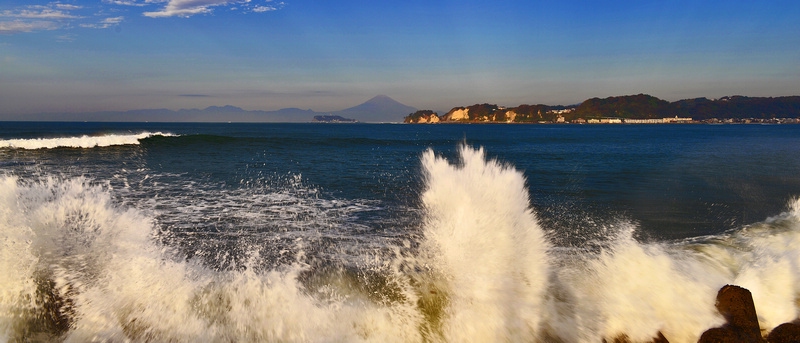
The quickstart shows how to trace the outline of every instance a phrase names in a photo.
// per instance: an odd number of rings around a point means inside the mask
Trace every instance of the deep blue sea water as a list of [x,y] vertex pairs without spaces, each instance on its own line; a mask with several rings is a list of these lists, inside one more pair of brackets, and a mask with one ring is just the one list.
[[[712,307],[718,286],[733,282],[753,288],[756,301],[784,301],[762,315],[762,328],[797,319],[796,295],[800,266],[800,205],[800,127],[792,125],[500,125],[62,123],[4,122],[0,124],[0,222],[4,275],[19,275],[4,281],[0,337],[112,341],[278,340],[299,341],[527,341],[531,340],[594,341],[623,334],[645,340],[660,331],[672,341],[691,341],[722,319]],[[653,300],[646,300],[653,287],[660,290]]]

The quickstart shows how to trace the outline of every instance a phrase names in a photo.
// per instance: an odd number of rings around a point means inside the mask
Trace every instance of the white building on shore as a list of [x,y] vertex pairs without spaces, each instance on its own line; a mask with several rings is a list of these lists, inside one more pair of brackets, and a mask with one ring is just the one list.
[[664,123],[664,122],[663,118],[656,118],[652,119],[626,119],[623,121],[627,124],[660,124]]
[[692,120],[692,118],[680,118],[676,116],[673,118],[663,118],[663,122],[666,123],[682,123],[691,122]]
[[693,118],[682,118],[675,116],[677,117],[663,118],[639,119],[625,119],[623,123],[630,124],[653,124],[676,123],[684,123],[691,122]]

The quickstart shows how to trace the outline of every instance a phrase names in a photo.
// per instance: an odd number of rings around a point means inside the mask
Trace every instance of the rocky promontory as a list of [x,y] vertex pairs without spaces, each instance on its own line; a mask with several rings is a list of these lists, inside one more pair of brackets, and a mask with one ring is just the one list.
[[440,122],[440,119],[435,112],[428,110],[421,110],[413,113],[404,118],[404,123],[436,123]]
[[540,104],[532,105],[525,104],[514,107],[506,107],[487,103],[468,106],[454,107],[444,115],[428,110],[414,112],[405,117],[404,123],[607,123],[632,123],[645,124],[694,122],[795,123],[800,122],[800,96],[773,97],[755,97],[733,96],[716,99],[698,98],[670,102],[645,94],[588,99],[577,105],[561,106],[553,106]]

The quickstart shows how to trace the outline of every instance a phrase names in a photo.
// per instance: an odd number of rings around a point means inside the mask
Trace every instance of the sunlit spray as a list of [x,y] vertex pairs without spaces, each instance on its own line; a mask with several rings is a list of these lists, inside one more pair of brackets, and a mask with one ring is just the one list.
[[495,160],[487,160],[483,150],[460,146],[460,160],[452,164],[429,149],[422,158],[426,181],[426,187],[422,199],[426,214],[423,246],[431,259],[432,269],[440,279],[442,290],[447,296],[441,330],[446,342],[473,342],[524,341],[534,339],[541,319],[542,299],[546,287],[549,261],[546,252],[549,246],[529,204],[529,196],[522,173]]

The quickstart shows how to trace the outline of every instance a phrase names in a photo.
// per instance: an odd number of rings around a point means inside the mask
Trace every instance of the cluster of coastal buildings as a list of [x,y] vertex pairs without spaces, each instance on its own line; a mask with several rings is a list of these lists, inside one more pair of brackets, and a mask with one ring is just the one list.
[[771,118],[767,119],[757,118],[725,118],[723,119],[715,118],[704,120],[700,123],[717,124],[800,124],[800,118]]
[[[692,118],[681,118],[676,116],[676,117],[644,119],[622,118],[611,118],[589,119],[576,118],[570,123],[583,124],[583,123],[590,124],[658,124],[681,123],[691,123],[693,122]],[[558,116],[557,122],[564,123],[563,117]]]
[[[651,119],[614,118],[588,119],[576,118],[569,123],[578,124],[670,124],[693,123],[718,124],[800,124],[800,119],[796,118],[773,118],[769,119],[753,118],[743,118],[745,119],[731,118],[719,119],[715,118],[703,120],[694,120],[691,118],[676,117],[672,117]],[[559,123],[568,123],[560,116],[556,122]]]

